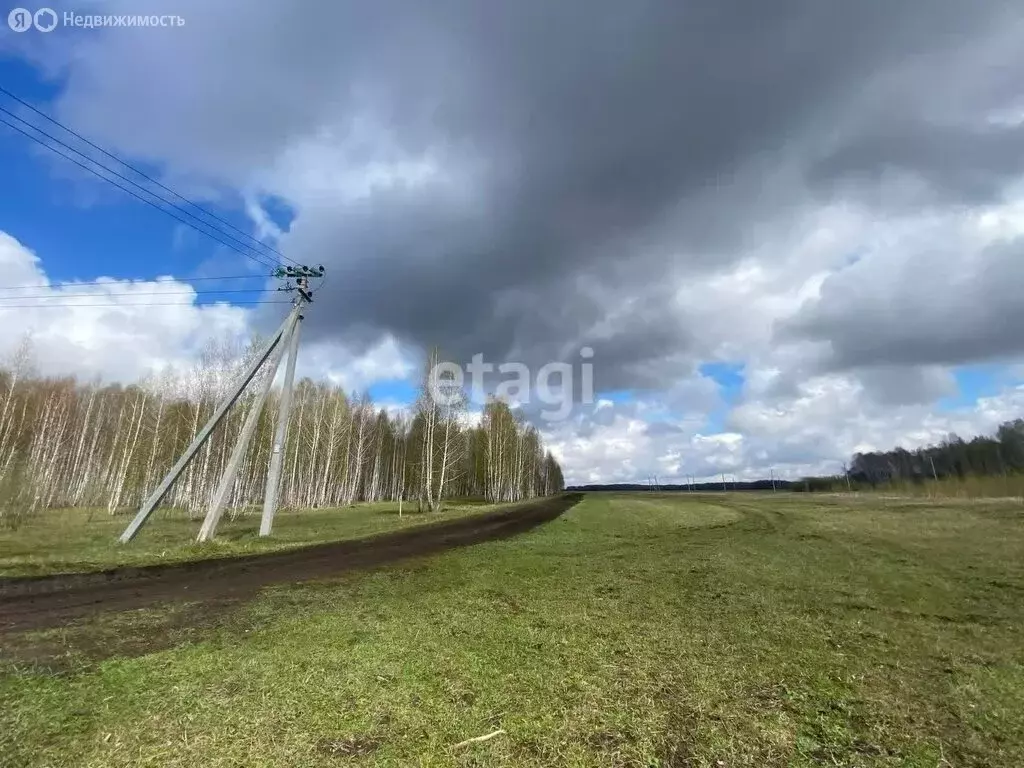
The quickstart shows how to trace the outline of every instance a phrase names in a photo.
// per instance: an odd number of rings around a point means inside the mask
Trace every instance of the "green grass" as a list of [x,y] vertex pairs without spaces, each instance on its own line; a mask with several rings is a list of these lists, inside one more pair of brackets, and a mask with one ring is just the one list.
[[404,503],[402,517],[398,516],[398,503],[359,504],[351,507],[296,511],[280,510],[276,515],[271,537],[259,538],[260,510],[255,510],[232,521],[226,514],[218,526],[217,539],[197,545],[195,539],[202,522],[178,510],[158,509],[130,544],[123,545],[117,540],[131,520],[131,515],[110,515],[104,510],[67,509],[42,511],[29,518],[16,529],[0,528],[0,576],[23,576],[94,571],[120,566],[137,566],[263,552],[329,541],[357,538],[494,510],[499,506],[469,501],[449,503],[441,512],[417,514],[415,504]]
[[968,476],[963,478],[949,477],[936,480],[929,479],[919,483],[907,482],[891,482],[877,488],[878,492],[921,497],[939,498],[944,497],[966,499],[1024,497],[1024,474],[1009,474],[1005,476]]
[[[960,505],[784,495],[676,496],[590,494],[563,517],[525,535],[318,584],[276,588],[170,649],[97,661],[84,650],[83,638],[159,631],[159,611],[124,615],[86,626],[19,638],[69,653],[56,664],[8,661],[0,671],[0,764],[44,766],[636,766],[807,766],[1020,767],[1024,762],[1024,523],[1020,505],[993,503]],[[505,733],[485,743],[453,751],[452,744],[501,728]]]

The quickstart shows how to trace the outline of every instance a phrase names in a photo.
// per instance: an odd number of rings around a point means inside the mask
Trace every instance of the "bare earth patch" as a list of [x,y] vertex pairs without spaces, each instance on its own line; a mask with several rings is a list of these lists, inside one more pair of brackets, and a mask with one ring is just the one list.
[[356,540],[319,545],[262,555],[196,561],[172,565],[116,569],[99,573],[69,574],[45,577],[0,579],[0,633],[54,627],[90,615],[136,609],[173,601],[185,601],[193,603],[235,601],[248,598],[265,586],[280,583],[294,583],[324,579],[348,571],[368,568],[462,546],[513,536],[554,519],[580,500],[580,494],[566,494],[459,520]]

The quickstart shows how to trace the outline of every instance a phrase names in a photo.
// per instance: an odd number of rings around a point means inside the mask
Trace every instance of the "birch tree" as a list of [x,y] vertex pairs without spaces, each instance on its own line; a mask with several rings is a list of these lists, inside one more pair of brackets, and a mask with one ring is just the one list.
[[[170,369],[131,386],[41,377],[34,371],[29,340],[0,369],[0,524],[13,525],[39,508],[87,507],[118,515],[138,507],[160,481],[208,417],[251,351],[211,346],[199,364],[187,370]],[[426,362],[424,385],[411,411],[392,415],[374,407],[368,395],[352,398],[338,386],[304,380],[297,385],[282,493],[292,508],[343,506],[361,501],[394,500],[403,515],[414,498],[420,510],[439,510],[453,495],[481,496],[491,501],[509,501],[562,491],[561,469],[550,453],[545,453],[538,433],[520,420],[505,402],[489,401],[478,427],[467,425],[464,393],[448,389],[438,398],[426,384],[426,375],[441,357],[434,349]],[[248,394],[241,399],[167,497],[167,505],[190,512],[205,511],[252,399]],[[229,503],[231,518],[257,510],[262,500],[279,397],[273,390],[259,419],[248,454],[241,465]]]

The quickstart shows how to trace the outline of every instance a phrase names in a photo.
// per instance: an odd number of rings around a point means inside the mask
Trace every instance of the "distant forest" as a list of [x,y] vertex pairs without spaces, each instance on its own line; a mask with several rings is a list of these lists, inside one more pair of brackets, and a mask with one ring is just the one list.
[[[794,481],[764,479],[747,482],[720,481],[691,484],[663,484],[655,486],[662,491],[760,491],[773,489],[804,492],[876,489],[890,487],[922,486],[945,481],[967,481],[971,479],[1015,476],[1024,473],[1024,418],[1002,423],[994,436],[979,436],[967,441],[952,433],[940,443],[911,451],[900,447],[884,452],[859,453],[853,456],[845,474],[804,478]],[[649,483],[572,486],[567,490],[649,491],[655,488]]]

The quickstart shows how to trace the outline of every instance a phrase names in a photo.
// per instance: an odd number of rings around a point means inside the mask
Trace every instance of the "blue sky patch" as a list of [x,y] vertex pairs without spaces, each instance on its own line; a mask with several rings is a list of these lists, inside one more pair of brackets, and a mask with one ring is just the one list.
[[[14,237],[44,260],[41,267],[52,281],[91,280],[100,277],[148,279],[169,274],[179,277],[267,274],[270,270],[239,254],[231,245],[242,250],[241,243],[256,245],[237,233],[238,243],[218,234],[221,243],[194,230],[188,223],[202,229],[203,214],[162,190],[157,190],[182,208],[164,213],[44,147],[8,125],[0,124],[0,167],[4,168],[5,182],[19,194],[8,196],[0,210],[0,229]],[[13,93],[47,113],[53,112],[50,102],[57,90],[33,76],[31,69],[15,61],[0,61],[0,82]],[[87,144],[0,93],[0,105],[64,143],[87,154],[96,154]],[[98,171],[141,197],[148,197],[125,178],[145,187],[154,187],[150,181],[104,156],[103,164],[115,169],[125,179]],[[228,209],[205,202],[204,207],[245,233],[252,228],[239,204]],[[272,198],[260,200],[274,221],[285,229],[295,216],[284,202]],[[251,301],[261,297],[255,292],[201,296],[200,301]],[[8,114],[0,113],[0,118],[52,145],[53,141],[32,130]],[[124,158],[152,178],[162,181],[158,170]],[[92,168],[87,160],[60,146],[59,151]],[[260,288],[259,279],[232,288]],[[197,289],[210,290],[218,286],[199,283]]]
[[1009,366],[994,364],[982,364],[980,365],[963,366],[954,370],[953,374],[958,388],[958,394],[940,399],[938,405],[940,410],[954,410],[974,407],[979,399],[995,395],[1002,391],[1008,386],[1013,385],[1019,377],[1014,376],[1013,371]]
[[630,390],[612,390],[595,393],[595,400],[605,399],[615,403],[629,403],[636,400],[636,396],[634,392]]
[[407,379],[402,380],[392,379],[373,383],[368,390],[371,397],[375,403],[393,402],[410,403],[417,399],[417,388],[413,382]]
[[729,413],[738,401],[745,383],[744,364],[736,362],[714,362],[702,364],[699,368],[700,375],[715,381],[719,388],[719,393],[723,402],[722,406],[708,413],[705,428],[712,433],[722,432],[725,428],[725,423]]

